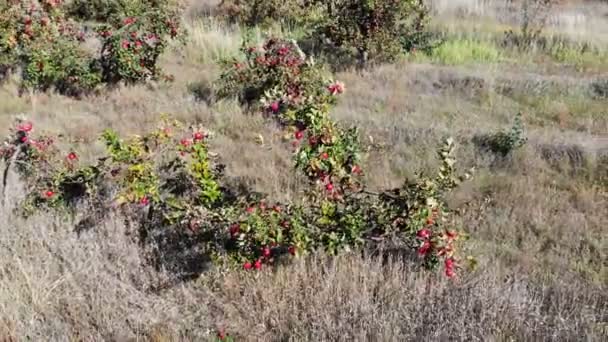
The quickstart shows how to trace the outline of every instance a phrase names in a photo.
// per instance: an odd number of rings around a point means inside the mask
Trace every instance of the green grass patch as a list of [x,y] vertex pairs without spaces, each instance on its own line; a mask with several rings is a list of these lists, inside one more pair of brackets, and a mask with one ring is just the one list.
[[602,51],[598,49],[587,49],[574,46],[556,46],[549,51],[549,55],[557,62],[574,66],[579,70],[594,70],[603,71],[608,70],[608,54],[606,51]]
[[457,39],[453,40],[448,40],[439,46],[432,50],[430,54],[422,57],[419,53],[415,59],[429,60],[434,63],[450,65],[472,64],[481,63],[497,63],[503,60],[503,53],[492,43],[488,41],[483,41],[468,39]]

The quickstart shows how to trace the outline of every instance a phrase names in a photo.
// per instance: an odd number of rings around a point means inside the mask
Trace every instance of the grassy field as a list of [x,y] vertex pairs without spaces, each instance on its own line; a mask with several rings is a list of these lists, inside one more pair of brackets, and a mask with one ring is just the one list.
[[[427,55],[417,51],[394,63],[363,71],[345,70],[335,76],[348,87],[333,115],[339,121],[357,124],[376,148],[366,155],[366,181],[373,190],[395,186],[419,169],[428,170],[435,166],[434,151],[443,137],[456,137],[460,169],[475,168],[474,178],[450,198],[450,204],[458,213],[459,222],[471,236],[467,252],[479,259],[479,268],[452,281],[414,271],[407,262],[348,253],[334,259],[319,254],[299,261],[293,266],[246,277],[241,273],[210,270],[193,281],[176,283],[167,273],[146,266],[121,217],[109,215],[102,226],[77,235],[70,220],[45,213],[24,221],[10,212],[22,193],[19,182],[13,174],[6,190],[9,200],[0,206],[0,341],[211,341],[218,329],[224,329],[238,341],[461,341],[608,341],[608,50],[608,2],[569,2],[549,20],[547,46],[522,51],[501,45],[502,32],[515,24],[499,1],[434,1],[433,29],[442,32],[448,41]],[[222,156],[229,177],[234,177],[280,201],[296,198],[306,181],[293,176],[290,152],[285,149],[278,130],[261,118],[245,113],[235,101],[206,102],[198,99],[192,89],[203,88],[218,77],[217,59],[238,53],[243,32],[205,16],[214,1],[193,1],[185,18],[190,36],[186,46],[164,55],[163,66],[175,76],[175,83],[124,87],[80,100],[49,94],[18,97],[15,79],[0,86],[0,134],[5,134],[15,114],[23,113],[41,127],[72,136],[82,160],[93,158],[102,147],[96,141],[102,128],[111,127],[122,133],[136,134],[154,126],[162,112],[180,119],[200,122],[217,133],[211,148]],[[473,138],[510,127],[517,113],[522,113],[528,143],[506,158],[480,150]]]

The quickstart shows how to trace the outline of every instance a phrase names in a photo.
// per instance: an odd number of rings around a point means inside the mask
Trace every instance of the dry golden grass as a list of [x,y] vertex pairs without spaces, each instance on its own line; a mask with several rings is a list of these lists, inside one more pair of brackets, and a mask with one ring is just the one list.
[[[605,100],[592,97],[587,89],[598,76],[536,57],[527,61],[510,60],[494,64],[447,65],[405,61],[363,72],[345,71],[336,76],[347,84],[347,92],[334,112],[336,119],[359,126],[365,137],[377,146],[366,157],[367,182],[374,190],[396,185],[419,169],[428,170],[435,165],[434,151],[441,138],[450,134],[458,139],[461,168],[476,167],[475,177],[449,199],[452,207],[460,212],[459,223],[472,235],[468,252],[479,258],[479,268],[453,282],[415,271],[407,261],[350,254],[331,259],[320,255],[301,260],[293,266],[255,275],[211,270],[190,282],[176,283],[168,273],[148,267],[137,245],[128,235],[120,217],[109,215],[101,226],[78,235],[71,220],[43,213],[25,221],[10,213],[21,192],[19,182],[12,174],[8,201],[0,209],[0,341],[208,341],[219,327],[243,341],[355,341],[460,340],[499,341],[606,341],[608,337],[608,117]],[[201,1],[187,11],[191,38],[186,47],[165,55],[164,66],[176,76],[176,83],[121,88],[79,101],[51,94],[17,98],[14,79],[0,87],[0,133],[4,134],[14,114],[24,113],[35,121],[38,129],[66,132],[77,140],[76,147],[82,158],[93,158],[100,147],[95,141],[102,127],[112,127],[123,133],[139,133],[155,124],[159,113],[170,113],[181,119],[202,122],[217,134],[212,146],[227,165],[227,174],[281,201],[295,198],[304,183],[292,173],[290,154],[280,137],[280,131],[259,117],[248,115],[231,100],[212,104],[197,100],[189,89],[195,83],[209,84],[219,75],[215,59],[237,53],[241,32],[200,17],[210,2]],[[514,115],[522,110],[530,143],[505,160],[479,151],[471,141],[473,136],[509,126]],[[255,141],[259,134],[265,138],[262,146]],[[606,39],[601,29],[594,39]],[[447,8],[441,15],[454,19]]]

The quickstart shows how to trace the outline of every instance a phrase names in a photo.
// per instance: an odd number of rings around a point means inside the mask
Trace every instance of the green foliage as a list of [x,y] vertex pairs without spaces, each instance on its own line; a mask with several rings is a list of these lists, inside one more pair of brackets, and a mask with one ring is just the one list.
[[340,48],[355,52],[361,64],[365,64],[370,60],[382,62],[394,60],[404,51],[409,51],[415,48],[426,49],[431,37],[425,32],[429,19],[428,10],[422,0],[338,0],[329,2],[321,2],[325,10],[323,19],[318,21],[316,32],[326,38],[334,45]]
[[128,2],[133,2],[135,1],[123,0],[73,0],[67,4],[66,12],[69,16],[85,21],[91,21],[106,22],[118,14],[123,13]]
[[369,60],[379,62],[394,60],[405,51],[420,50],[428,50],[439,43],[426,28],[429,21],[429,12],[422,0],[348,0],[326,1],[289,0],[285,1],[271,0],[224,0],[218,8],[226,19],[248,26],[264,25],[278,23],[284,26],[297,27],[303,31],[306,39],[313,41],[334,51],[328,53],[335,55],[355,55],[362,66]]
[[507,131],[501,131],[491,134],[479,137],[477,143],[483,147],[495,153],[503,156],[507,156],[515,150],[523,146],[527,142],[527,138],[525,138],[524,126],[522,120],[522,114],[518,113],[514,120],[513,126]]
[[131,83],[142,82],[163,76],[158,64],[158,59],[167,47],[169,40],[182,37],[183,33],[179,27],[179,7],[174,6],[173,1],[119,1],[121,10],[105,20],[108,21],[96,27],[102,47],[98,56],[84,45],[85,40],[95,38],[86,35],[84,28],[80,23],[69,20],[64,13],[64,6],[59,2],[41,2],[33,1],[7,2],[0,3],[0,71],[3,77],[14,70],[22,70],[22,88],[43,91],[54,90],[66,95],[77,96],[93,92],[101,83],[112,84],[120,82]]
[[135,16],[152,9],[173,9],[181,5],[178,0],[73,0],[65,5],[65,10],[68,16],[75,18],[81,21],[96,21],[100,23],[107,23],[118,24],[124,17]]
[[[261,268],[263,264],[273,264],[285,254],[304,254],[320,248],[333,254],[345,249],[351,249],[375,241],[389,241],[418,249],[427,267],[435,267],[441,258],[447,261],[446,272],[453,276],[453,242],[457,235],[454,231],[444,232],[449,212],[441,197],[456,186],[461,181],[454,177],[453,141],[448,140],[439,152],[442,165],[435,178],[420,177],[419,181],[407,181],[402,188],[377,195],[370,195],[361,183],[361,149],[356,128],[345,129],[331,119],[329,110],[346,88],[339,82],[325,81],[320,77],[305,77],[314,66],[308,63],[302,53],[291,54],[299,50],[294,43],[272,39],[262,47],[243,48],[247,60],[225,62],[220,82],[220,94],[224,96],[237,95],[244,103],[260,101],[261,107],[253,108],[268,114],[285,128],[292,137],[295,169],[307,176],[310,182],[306,205],[275,205],[271,210],[264,202],[251,204],[244,214],[230,226],[230,240],[227,252],[233,262],[240,263],[247,269]],[[422,230],[423,240],[416,236]],[[430,231],[433,226],[438,231],[434,234]]]
[[284,106],[290,103],[298,103],[322,89],[321,85],[325,82],[324,71],[321,67],[306,59],[305,55],[294,41],[273,38],[268,40],[261,46],[248,46],[246,40],[241,49],[245,60],[239,58],[223,61],[222,65],[223,71],[215,86],[217,90],[217,96],[221,98],[236,97],[243,103],[252,104],[260,101],[265,94],[272,91],[281,91],[285,93],[285,103],[280,104]]
[[98,27],[97,31],[102,42],[100,62],[103,71],[102,76],[105,83],[114,84],[119,82],[134,83],[143,82],[163,76],[157,60],[167,47],[169,40],[178,38],[182,36],[179,26],[179,12],[175,9],[162,4],[148,7],[130,16],[125,16],[108,24]]
[[22,88],[45,91],[52,89],[64,94],[75,96],[88,93],[94,90],[100,82],[100,74],[92,55],[80,45],[85,38],[84,33],[79,25],[66,19],[59,7],[48,2],[23,1],[19,3],[8,3],[0,4],[0,10],[4,13],[0,18],[0,35],[2,39],[0,45],[3,53],[0,62],[6,71],[22,69]]
[[[3,159],[21,166],[17,168],[26,184],[26,198],[21,206],[21,212],[28,216],[37,210],[50,209],[71,212],[78,209],[80,203],[93,203],[102,213],[116,208],[139,224],[142,232],[186,230],[196,237],[197,245],[212,256],[216,262],[242,265],[245,269],[258,268],[279,262],[283,257],[303,255],[320,249],[332,254],[348,249],[388,242],[415,249],[427,267],[434,268],[442,258],[446,263],[446,275],[454,276],[457,231],[448,228],[452,223],[443,196],[461,182],[455,175],[452,140],[448,140],[438,153],[442,164],[435,177],[420,176],[416,181],[406,181],[402,187],[375,195],[360,188],[326,188],[320,193],[312,190],[307,201],[301,204],[288,203],[268,205],[266,200],[253,199],[248,194],[231,198],[231,190],[221,187],[221,168],[211,160],[207,146],[208,135],[200,128],[185,128],[180,123],[164,120],[156,131],[125,140],[108,129],[101,136],[107,148],[106,154],[93,164],[81,163],[75,152],[61,152],[50,138],[36,135],[28,122],[18,121],[0,152]],[[342,164],[332,160],[341,157],[338,152],[328,152],[326,177],[340,177]],[[327,151],[331,148],[341,151],[335,144],[324,144]],[[343,140],[354,142],[354,136]],[[319,180],[315,174],[312,179]]]
[[600,79],[593,81],[591,84],[591,90],[594,96],[600,99],[604,99],[608,98],[608,79]]
[[89,93],[96,89],[101,80],[99,68],[89,53],[80,47],[78,42],[63,37],[59,37],[52,42],[33,42],[24,50],[23,61],[23,87],[30,89],[44,91],[52,89],[62,94],[73,96]]
[[291,26],[304,24],[306,18],[310,15],[312,10],[311,2],[306,0],[222,0],[218,6],[218,11],[222,17],[229,21],[238,23],[246,26],[269,25],[277,22],[282,24]]

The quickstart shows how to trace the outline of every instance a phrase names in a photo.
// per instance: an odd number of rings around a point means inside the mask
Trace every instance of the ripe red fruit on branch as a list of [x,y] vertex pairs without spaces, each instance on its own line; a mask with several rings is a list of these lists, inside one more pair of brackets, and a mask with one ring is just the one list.
[[32,130],[33,126],[34,125],[30,122],[26,122],[22,123],[17,126],[17,130],[23,132],[29,132]]
[[140,204],[144,206],[149,204],[149,200],[147,196],[143,196],[140,200]]
[[341,94],[344,92],[344,85],[342,82],[336,81],[336,82],[328,86],[328,89],[329,91],[332,95]]
[[204,135],[200,132],[195,132],[193,136],[195,141],[200,141],[204,139]]
[[426,240],[420,248],[419,246],[418,253],[421,257],[422,256],[426,255],[430,249],[431,247],[430,241]]
[[126,25],[124,26],[129,25],[135,22],[136,20],[136,19],[132,17],[129,17],[124,19],[123,24]]
[[75,154],[77,153],[72,152],[70,153],[69,153],[67,157],[69,159],[67,160],[73,161],[78,159],[77,155]]
[[240,231],[240,225],[238,224],[235,224],[231,225],[230,229],[229,229],[231,237],[233,238],[237,236],[235,235],[238,235]]
[[279,112],[280,106],[279,102],[277,101],[270,103],[269,109],[275,114]]
[[301,140],[303,137],[304,136],[303,131],[296,131],[295,133],[295,137],[297,140]]
[[266,258],[270,257],[271,253],[271,249],[268,247],[264,247],[262,250],[262,255]]
[[330,192],[334,190],[334,187],[332,183],[328,183],[327,185],[326,183],[326,187],[325,185],[327,191],[331,191]]
[[321,155],[321,159],[326,160],[330,157],[329,156],[327,152],[323,152]]
[[54,196],[54,192],[50,190],[49,190],[45,192],[45,196],[48,198],[52,198]]
[[455,262],[453,258],[446,258],[444,262],[445,263],[445,267],[448,268],[453,268],[455,266]]
[[258,260],[255,261],[254,266],[254,267],[256,270],[260,270],[262,267],[262,261],[258,259]]
[[245,262],[245,264],[243,266],[245,270],[250,270],[252,268],[252,264],[249,262]]
[[431,232],[430,230],[425,228],[426,229],[422,229],[417,232],[417,237],[422,239],[426,239],[430,238],[431,234]]

